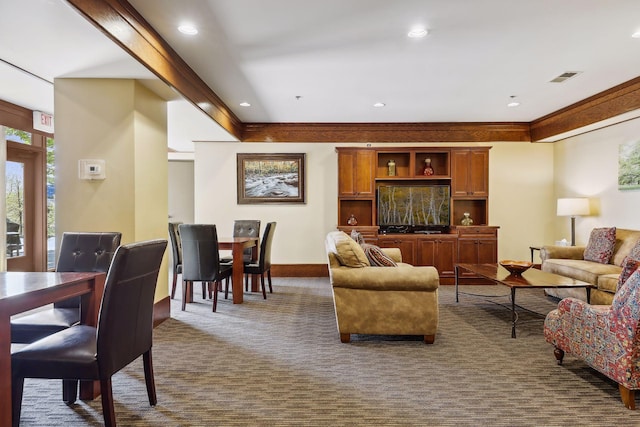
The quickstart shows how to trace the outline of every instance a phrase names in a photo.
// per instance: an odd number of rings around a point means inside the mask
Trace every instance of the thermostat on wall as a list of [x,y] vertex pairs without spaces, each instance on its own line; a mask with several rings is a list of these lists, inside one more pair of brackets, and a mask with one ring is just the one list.
[[79,160],[78,169],[79,179],[90,180],[102,180],[106,178],[105,160],[95,159],[85,159]]

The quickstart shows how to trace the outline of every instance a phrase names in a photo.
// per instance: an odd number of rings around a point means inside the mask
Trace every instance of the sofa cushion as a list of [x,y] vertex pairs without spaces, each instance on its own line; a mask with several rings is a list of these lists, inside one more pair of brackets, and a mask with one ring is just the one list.
[[354,230],[351,231],[350,236],[351,238],[359,244],[361,245],[366,242],[363,236],[362,233],[361,233],[354,229]]
[[381,248],[375,245],[364,243],[360,244],[363,249],[371,266],[386,267],[396,267],[397,265],[393,259],[383,252]]
[[605,264],[609,263],[609,261],[613,253],[616,241],[616,227],[610,227],[606,228],[596,228],[592,230],[589,240],[584,252],[584,260]]
[[548,272],[556,274],[597,285],[599,276],[609,274],[619,274],[621,270],[620,267],[610,264],[604,264],[581,260],[565,259],[547,259],[542,266],[542,270]]
[[335,254],[341,265],[354,268],[368,267],[370,264],[361,246],[344,232],[332,233],[333,243],[335,246]]
[[616,292],[619,290],[629,277],[633,273],[640,267],[640,259],[635,259],[630,256],[628,256],[625,261],[622,267],[622,270],[619,276],[617,283]]
[[[616,246],[610,263],[620,266],[622,266],[625,258],[630,255],[632,251],[637,255],[636,251],[640,251],[640,247],[636,247],[640,241],[640,230],[634,230],[618,228],[616,230]],[[640,259],[640,256],[633,256],[633,258]]]

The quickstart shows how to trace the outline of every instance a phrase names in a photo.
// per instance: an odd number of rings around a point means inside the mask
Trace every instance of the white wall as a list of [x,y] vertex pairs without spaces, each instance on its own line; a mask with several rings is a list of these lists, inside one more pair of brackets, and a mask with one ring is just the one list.
[[169,215],[169,221],[174,222],[193,223],[195,218],[194,209],[194,161],[169,161],[168,173],[169,177],[168,197]]
[[[337,226],[337,164],[336,143],[287,144],[195,142],[195,222],[216,223],[220,233],[230,235],[234,219],[260,219],[263,224],[272,220],[278,223],[272,251],[272,261],[276,264],[325,264],[324,235]],[[490,158],[490,223],[501,227],[499,233],[499,259],[530,259],[529,246],[551,241],[554,235],[552,223],[555,216],[555,202],[553,192],[553,144],[509,143],[491,143]],[[303,205],[237,205],[236,156],[237,152],[250,153],[306,153],[307,204]],[[423,146],[446,146],[446,144],[421,144]],[[400,144],[404,146],[414,146],[419,144]]]
[[[640,191],[620,191],[617,186],[619,145],[640,141],[640,118],[554,143],[554,155],[555,161],[554,176],[555,180],[554,197],[590,197],[592,206],[593,216],[576,218],[576,245],[585,245],[588,241],[590,231],[595,227],[614,226],[622,228],[640,229]],[[566,217],[556,217],[556,239],[570,236],[570,219]]]

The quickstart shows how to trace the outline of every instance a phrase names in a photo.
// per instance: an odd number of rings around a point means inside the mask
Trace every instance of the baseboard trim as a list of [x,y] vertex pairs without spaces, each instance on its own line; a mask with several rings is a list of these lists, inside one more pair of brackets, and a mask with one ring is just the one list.
[[169,318],[171,314],[170,311],[170,297],[168,296],[154,303],[153,316],[153,324],[154,328],[156,327]]
[[271,271],[272,277],[328,277],[328,268],[326,264],[281,264],[275,265],[275,264],[271,266]]

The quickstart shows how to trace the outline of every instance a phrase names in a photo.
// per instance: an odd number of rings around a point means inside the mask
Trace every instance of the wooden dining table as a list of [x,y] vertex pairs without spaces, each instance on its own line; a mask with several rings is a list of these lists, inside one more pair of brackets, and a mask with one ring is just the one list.
[[[52,303],[74,297],[81,296],[81,323],[96,326],[106,278],[105,273],[83,272],[0,272],[0,403],[0,426],[11,426],[11,329],[10,324],[11,316]],[[80,387],[80,398],[84,400],[91,400],[99,395],[99,383],[92,381],[82,381]]]
[[[243,255],[245,248],[252,248],[252,260],[257,259],[258,249],[258,237],[218,237],[218,246],[219,250],[231,250],[233,261],[232,288],[233,304],[239,304],[243,303],[243,289],[244,267]],[[252,276],[252,291],[257,291],[257,280],[255,276]]]

